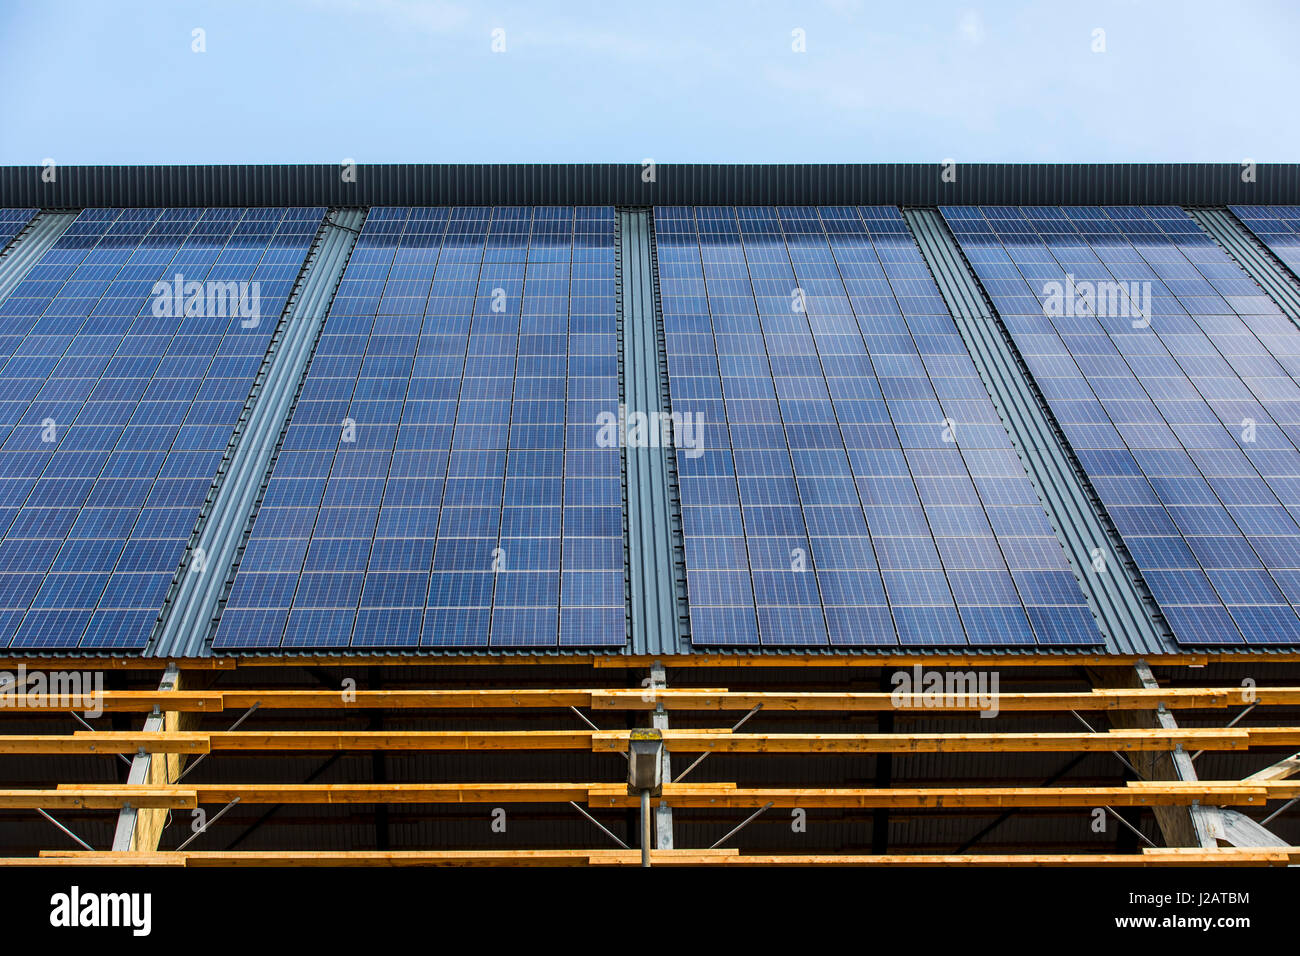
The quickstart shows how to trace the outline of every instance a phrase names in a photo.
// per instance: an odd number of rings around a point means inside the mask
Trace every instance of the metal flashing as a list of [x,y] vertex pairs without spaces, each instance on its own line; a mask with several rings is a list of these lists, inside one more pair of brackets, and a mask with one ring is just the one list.
[[[631,636],[630,651],[635,654],[674,654],[688,651],[679,599],[684,593],[680,508],[675,513],[673,487],[675,480],[674,448],[655,441],[643,448],[624,441],[628,570]],[[645,208],[616,210],[616,285],[621,334],[623,420],[630,423],[635,415],[650,424],[639,433],[657,438],[663,434],[660,423],[671,422],[656,287],[652,211]]]
[[1249,228],[1228,210],[1223,208],[1187,208],[1186,212],[1266,293],[1292,321],[1300,325],[1300,286],[1293,275]]
[[1300,203],[1300,164],[1256,164],[1252,183],[1243,182],[1240,163],[1093,164],[935,163],[828,164],[657,164],[648,160],[639,164],[484,164],[61,166],[57,180],[48,183],[43,166],[0,167],[0,206],[66,208],[94,206],[633,205],[986,204],[1030,205]]
[[5,248],[0,260],[0,304],[12,293],[40,260],[58,241],[77,218],[79,212],[73,211],[52,212],[46,211],[37,214],[13,239]]

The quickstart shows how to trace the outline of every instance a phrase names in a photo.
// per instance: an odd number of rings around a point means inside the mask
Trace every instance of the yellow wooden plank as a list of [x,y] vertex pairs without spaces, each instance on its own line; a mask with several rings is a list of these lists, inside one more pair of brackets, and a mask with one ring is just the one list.
[[1300,686],[1251,689],[1252,699],[1242,697],[1247,692],[1237,688],[1211,688],[1102,690],[1067,693],[1008,693],[992,695],[982,702],[974,695],[950,699],[921,693],[896,695],[888,692],[712,692],[699,689],[665,689],[652,692],[641,689],[592,690],[591,696],[593,710],[653,710],[661,703],[667,710],[721,711],[747,711],[759,705],[764,711],[875,712],[975,713],[993,709],[1002,712],[1034,712],[1148,710],[1163,704],[1168,709],[1218,709],[1249,705],[1300,705]]
[[371,690],[353,690],[346,694],[341,690],[253,690],[223,690],[222,697],[226,709],[244,710],[256,704],[262,709],[445,709],[579,707],[590,707],[592,691],[584,689],[541,689]]
[[[490,709],[589,707],[599,710],[654,710],[661,702],[667,710],[747,711],[758,705],[767,711],[976,713],[986,708],[977,698],[949,700],[923,694],[896,695],[885,692],[740,692],[723,688],[625,689],[555,689],[357,690],[352,691],[253,689],[214,691],[106,691],[93,698],[73,698],[45,703],[16,698],[3,709],[16,713],[89,709],[97,705],[106,712],[150,712],[156,705],[160,710],[198,713],[248,709],[255,704],[265,710]],[[1200,687],[1172,689],[1123,689],[1054,693],[1013,693],[994,695],[989,702],[1000,712],[1031,712],[1143,710],[1162,704],[1168,709],[1219,709],[1252,704],[1300,706],[1300,687],[1254,688],[1251,700],[1244,700],[1242,689]]]
[[14,789],[0,790],[0,809],[53,809],[60,808],[117,809],[127,804],[140,808],[183,809],[196,807],[198,803],[196,791],[191,788],[156,788],[121,785],[62,785],[55,789]]
[[[1103,733],[935,733],[913,734],[796,734],[718,733],[683,730],[664,730],[665,746],[672,752],[781,753],[853,753],[1014,752],[1151,751],[1170,750],[1177,746],[1206,750],[1245,750],[1252,744],[1254,730],[1233,728],[1229,729],[1120,730]],[[598,751],[627,751],[628,731],[592,732],[592,749]],[[1289,728],[1268,740],[1271,747],[1278,738],[1300,737],[1300,729]]]
[[[281,851],[198,851],[147,853],[124,853],[72,851],[44,852],[40,858],[9,858],[0,860],[2,866],[75,866],[94,865],[258,867],[271,866],[348,867],[435,866],[638,866],[642,860],[638,851],[561,850]],[[972,867],[987,868],[1032,866],[1047,867],[1284,866],[1300,863],[1300,848],[1257,849],[1221,848],[1216,850],[1159,848],[1131,854],[1100,853],[944,854],[766,854],[684,849],[651,851],[651,864],[665,866],[845,866]]]
[[586,730],[559,731],[553,730],[523,731],[347,731],[242,731],[214,732],[209,735],[212,751],[353,751],[384,750],[443,751],[588,750],[591,745],[591,732]]
[[200,713],[219,713],[222,709],[221,693],[197,691],[145,691],[105,690],[98,694],[90,695],[59,697],[52,699],[30,698],[19,695],[8,698],[0,712],[28,713],[102,710],[107,713],[150,713],[156,706],[159,710]]
[[23,735],[0,735],[0,754],[133,754],[142,750],[147,753],[202,754],[209,751],[207,734],[182,732],[140,732],[78,731],[71,734]]
[[[1195,802],[1258,808],[1296,785],[1246,785],[1234,780],[1199,783],[1148,783],[1141,786],[1086,787],[785,788],[740,788],[733,784],[666,784],[663,797],[670,805],[685,808],[755,808],[770,801],[781,807],[900,808],[931,809],[960,808],[1140,806],[1190,805]],[[136,797],[182,795],[177,799],[196,799],[201,804],[226,804],[237,797],[243,804],[476,804],[585,802],[593,807],[635,807],[638,797],[627,794],[624,783],[391,783],[387,784],[202,784],[179,787],[104,785],[65,785],[52,793],[84,798],[101,792],[120,802]]]
[[[1228,783],[1223,785],[1132,788],[1124,787],[939,787],[917,788],[739,788],[710,790],[704,786],[682,791],[673,785],[665,785],[662,799],[675,808],[719,808],[754,809],[769,803],[782,808],[854,808],[947,809],[1037,807],[1159,806],[1201,803],[1250,807],[1262,807],[1269,797],[1267,789]],[[587,799],[591,807],[636,807],[639,797],[627,794],[625,787],[605,786],[590,789]]]

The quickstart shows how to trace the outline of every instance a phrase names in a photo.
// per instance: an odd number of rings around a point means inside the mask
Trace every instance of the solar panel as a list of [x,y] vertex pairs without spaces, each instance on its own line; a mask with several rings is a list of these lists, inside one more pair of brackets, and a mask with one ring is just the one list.
[[0,307],[0,629],[0,646],[17,648],[144,647],[324,210],[320,209],[93,209],[85,210]]
[[1231,206],[1231,212],[1268,246],[1271,251],[1295,274],[1300,275],[1300,206]]
[[626,643],[621,497],[621,450],[599,443],[598,414],[617,411],[619,397],[612,209],[580,207],[372,208],[339,287],[218,628],[216,648],[621,646]]
[[29,208],[0,208],[0,251],[33,219],[37,210]]
[[673,413],[698,416],[702,454],[677,450],[693,643],[702,646],[988,646],[1096,644],[1102,641],[1056,537],[900,213],[894,207],[659,207],[655,217]]
[[1288,644],[1300,642],[1300,524],[1300,384],[1295,380],[1300,343],[1293,324],[1245,273],[1178,207],[948,207],[942,211],[996,306],[1180,642],[1188,644]]

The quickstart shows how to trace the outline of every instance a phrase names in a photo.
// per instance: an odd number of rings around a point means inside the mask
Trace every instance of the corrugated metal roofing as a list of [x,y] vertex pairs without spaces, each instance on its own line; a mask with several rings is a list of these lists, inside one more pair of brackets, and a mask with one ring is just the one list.
[[[652,447],[624,447],[626,473],[631,654],[673,654],[690,652],[677,611],[679,576],[674,556],[679,550],[680,525],[674,529],[670,461],[673,449],[656,444]],[[653,423],[670,410],[661,368],[650,209],[624,209],[617,212],[619,299],[623,362],[623,403],[627,415],[645,415]]]
[[0,167],[0,205],[57,208],[120,205],[456,205],[881,204],[918,205],[959,204],[1300,204],[1300,164],[1250,164],[1255,175],[1246,183],[1241,163],[1099,164],[921,163],[843,164],[653,164],[392,164],[355,166],[345,178],[338,165],[150,166],[61,166],[57,182],[45,182],[42,167]]

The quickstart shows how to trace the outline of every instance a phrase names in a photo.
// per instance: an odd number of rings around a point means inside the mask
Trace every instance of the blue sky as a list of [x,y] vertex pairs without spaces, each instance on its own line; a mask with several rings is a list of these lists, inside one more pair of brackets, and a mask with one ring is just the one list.
[[[46,0],[0,6],[0,164],[60,163],[517,162],[939,162],[1300,161],[1294,94],[1300,86],[1300,5],[1286,2],[897,2],[893,0],[804,0],[798,3],[616,2],[471,3],[406,0],[136,0]],[[207,52],[192,52],[194,29],[202,28]],[[493,30],[504,31],[505,52],[493,52]],[[1093,52],[1096,29],[1104,30],[1105,52]],[[795,52],[796,30],[803,31],[805,52]]]

